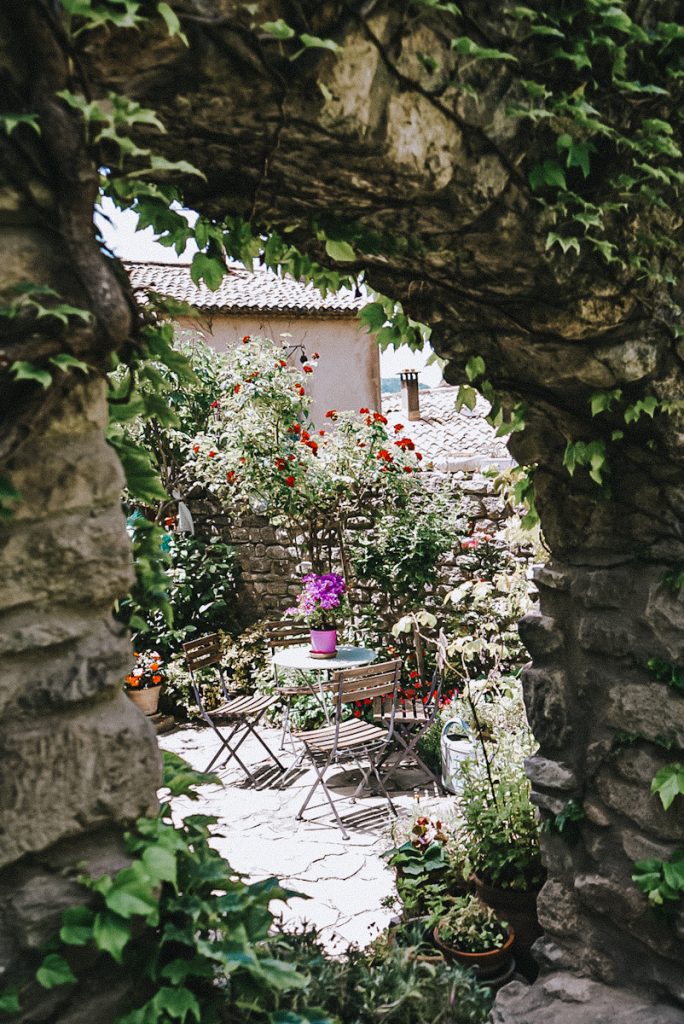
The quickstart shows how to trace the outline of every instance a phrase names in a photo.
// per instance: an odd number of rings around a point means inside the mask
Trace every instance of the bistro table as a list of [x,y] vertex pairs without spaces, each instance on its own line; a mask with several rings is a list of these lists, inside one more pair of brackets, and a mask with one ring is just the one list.
[[[294,753],[294,743],[289,725],[289,703],[287,699],[307,694],[318,698],[328,724],[330,724],[330,715],[325,700],[326,683],[330,678],[331,672],[360,667],[370,664],[378,658],[377,652],[371,649],[349,645],[338,646],[335,657],[312,657],[308,646],[294,646],[275,651],[272,658],[277,689],[286,700],[283,721],[283,736],[280,749],[282,750],[288,737]],[[280,683],[278,669],[292,672],[303,671],[319,673],[318,687],[314,688],[309,682],[298,684],[294,682]]]

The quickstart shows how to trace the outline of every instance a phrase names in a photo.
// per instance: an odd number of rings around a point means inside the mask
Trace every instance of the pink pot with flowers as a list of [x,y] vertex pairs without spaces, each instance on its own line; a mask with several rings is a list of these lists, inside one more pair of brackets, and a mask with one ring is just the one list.
[[337,645],[337,633],[336,629],[321,630],[317,629],[310,629],[310,651],[312,655],[323,655],[329,657],[335,656]]
[[310,573],[302,578],[303,587],[294,607],[287,609],[286,614],[306,623],[310,631],[310,652],[313,657],[326,658],[335,657],[337,649],[337,625],[343,610],[346,585],[343,577],[335,573],[322,574]]

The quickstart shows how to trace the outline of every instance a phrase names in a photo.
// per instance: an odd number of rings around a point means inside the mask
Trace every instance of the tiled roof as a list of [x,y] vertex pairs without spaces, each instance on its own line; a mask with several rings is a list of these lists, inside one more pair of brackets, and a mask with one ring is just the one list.
[[435,388],[419,391],[421,420],[409,421],[402,412],[401,393],[383,394],[382,401],[383,411],[392,426],[396,423],[404,424],[406,434],[410,436],[425,458],[433,462],[435,469],[445,472],[486,468],[488,464],[512,465],[513,461],[502,438],[497,438],[494,428],[487,423],[485,418],[489,408],[488,403],[479,397],[474,410],[463,409],[456,413],[455,404],[458,388],[444,385]]
[[134,290],[152,290],[188,303],[202,311],[229,314],[257,313],[338,316],[353,316],[364,304],[364,300],[345,290],[323,296],[313,285],[300,283],[288,277],[280,277],[268,269],[260,268],[252,272],[240,267],[231,266],[217,290],[213,291],[203,282],[196,286],[190,277],[190,264],[170,264],[146,262],[127,262],[126,266]]

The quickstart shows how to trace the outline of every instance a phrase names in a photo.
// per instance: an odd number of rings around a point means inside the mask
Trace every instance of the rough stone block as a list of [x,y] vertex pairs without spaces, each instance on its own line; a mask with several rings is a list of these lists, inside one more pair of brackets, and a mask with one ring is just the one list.
[[684,631],[681,626],[684,621],[684,587],[676,592],[661,580],[652,585],[649,591],[643,620],[649,626],[657,640],[657,645],[664,659],[676,664],[684,662]]
[[533,571],[533,578],[538,587],[552,590],[563,591],[569,591],[571,587],[573,579],[573,575],[571,571],[562,570],[554,565],[541,565],[535,567]]
[[684,748],[684,701],[668,689],[666,685],[645,679],[642,685],[629,683],[612,685],[609,690],[605,716],[605,723],[620,731],[635,733],[647,739],[653,740],[664,737],[673,739],[680,748]]
[[[62,644],[56,649],[38,650],[30,646],[28,651],[3,660],[3,685],[0,691],[0,715],[30,712],[40,714],[84,700],[90,700],[107,690],[119,689],[123,677],[132,666],[132,654],[129,638],[107,612],[106,617],[82,616],[76,620],[79,628],[73,630],[77,637],[67,646]],[[36,632],[27,626],[22,633],[25,641],[34,636]]]
[[520,620],[518,627],[520,636],[526,648],[535,659],[542,659],[556,653],[563,647],[564,641],[563,633],[558,627],[555,620],[549,616],[543,615],[536,609],[529,612]]
[[560,972],[540,978],[531,988],[516,981],[506,986],[498,993],[491,1017],[491,1024],[684,1024],[684,1011],[674,1006],[653,1002],[649,997],[610,986],[565,972]]
[[607,769],[602,769],[597,778],[597,789],[599,795],[606,805],[638,824],[645,832],[662,840],[676,842],[684,833],[684,808],[674,803],[668,812],[664,811],[657,796],[651,795],[649,789],[641,784],[628,783],[615,776]]
[[530,725],[535,736],[544,749],[560,749],[566,745],[571,735],[569,700],[565,675],[561,669],[531,666],[524,669],[522,675],[524,698]]
[[0,593],[0,610],[49,601],[93,605],[101,604],[110,607],[115,599],[130,588],[134,578],[131,550],[123,516],[118,506],[99,513],[56,516],[47,521],[17,523],[11,531],[0,531],[0,578],[4,581]]
[[566,764],[536,755],[526,759],[525,764],[526,773],[533,785],[551,789],[557,789],[565,791],[571,791],[577,788],[577,779],[573,770]]
[[31,852],[44,849],[56,842],[111,822],[129,822],[154,809],[160,774],[160,758],[154,734],[148,721],[121,692],[112,698],[75,711],[7,723],[0,734],[0,752],[3,768],[0,778],[0,866]]

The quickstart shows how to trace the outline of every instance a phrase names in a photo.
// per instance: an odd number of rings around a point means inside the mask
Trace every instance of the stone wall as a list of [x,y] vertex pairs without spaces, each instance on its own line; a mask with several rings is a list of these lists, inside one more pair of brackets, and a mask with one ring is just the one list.
[[[287,531],[270,525],[268,520],[256,516],[235,525],[226,520],[213,519],[214,527],[219,529],[228,541],[236,546],[241,575],[240,599],[244,613],[243,620],[252,621],[271,615],[278,617],[292,602],[301,589],[299,583],[302,573],[298,556]],[[490,532],[496,530],[506,518],[506,511],[502,500],[494,494],[492,481],[480,474],[461,471],[453,474],[425,473],[425,485],[431,489],[448,486],[461,507],[470,532]],[[440,598],[452,587],[457,576],[456,561],[459,549],[455,549],[442,560],[440,579],[435,594]],[[359,587],[358,598],[361,603],[371,601],[373,594],[372,588]]]
[[[129,588],[132,578],[131,554],[120,503],[123,476],[118,460],[103,438],[107,412],[103,384],[96,380],[76,387],[55,404],[46,422],[21,445],[6,466],[23,498],[13,518],[0,527],[0,764],[0,988],[25,978],[41,947],[58,929],[62,909],[86,899],[87,893],[75,880],[84,870],[99,875],[124,865],[122,833],[127,824],[154,809],[161,765],[156,740],[148,723],[121,691],[121,679],[131,665],[130,641],[111,616],[112,602]],[[65,1022],[110,1021],[127,986],[120,979],[113,990],[98,975],[75,990],[72,985],[48,992],[35,984],[22,995],[22,1021],[53,1019]]]

